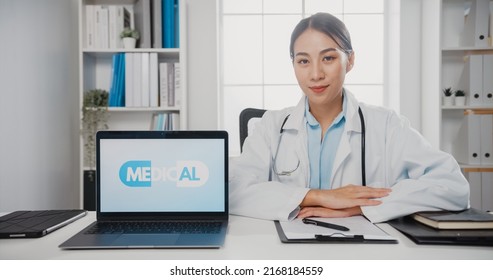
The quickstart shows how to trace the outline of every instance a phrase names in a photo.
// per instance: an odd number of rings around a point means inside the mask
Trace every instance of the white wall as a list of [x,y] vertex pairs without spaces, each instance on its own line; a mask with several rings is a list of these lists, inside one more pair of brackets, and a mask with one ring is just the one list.
[[408,0],[390,1],[386,2],[387,15],[386,34],[387,32],[386,55],[386,71],[385,69],[387,106],[395,110],[402,115],[408,118],[414,128],[421,132],[422,107],[421,104],[421,73],[422,67],[426,67],[420,59],[422,50],[421,47],[421,4],[422,0]]
[[188,128],[192,130],[211,129],[217,129],[219,120],[219,104],[218,63],[218,51],[219,47],[217,38],[218,34],[217,19],[217,9],[218,5],[217,0],[188,0],[187,14],[188,18],[188,34],[187,41],[188,63],[187,67],[188,71]]
[[441,4],[439,0],[428,1],[422,2],[422,25],[421,32],[422,36],[421,75],[421,88],[422,96],[421,100],[422,112],[422,134],[431,144],[434,148],[440,148],[440,120],[441,116],[440,103],[441,99],[440,79],[441,63],[440,42],[441,38],[436,34],[439,34]]
[[9,0],[0,0],[0,33],[2,37],[0,44],[0,203],[0,212],[24,209],[38,209],[78,207],[78,176],[76,171],[78,150],[77,145],[77,106],[78,99],[77,84],[77,24],[76,1],[54,0],[25,0],[21,1]]

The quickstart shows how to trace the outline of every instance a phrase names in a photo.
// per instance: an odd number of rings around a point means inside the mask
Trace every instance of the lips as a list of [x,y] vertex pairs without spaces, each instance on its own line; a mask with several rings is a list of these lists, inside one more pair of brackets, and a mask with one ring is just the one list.
[[321,93],[329,86],[327,85],[323,86],[316,86],[308,87],[315,93]]

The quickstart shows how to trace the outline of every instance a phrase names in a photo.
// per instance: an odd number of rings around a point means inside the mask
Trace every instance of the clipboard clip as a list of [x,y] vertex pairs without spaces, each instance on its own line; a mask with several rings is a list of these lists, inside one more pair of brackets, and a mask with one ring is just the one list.
[[356,242],[363,242],[364,240],[364,236],[362,235],[345,235],[341,236],[327,235],[322,235],[318,234],[314,236],[317,241],[340,241],[345,242],[343,241]]

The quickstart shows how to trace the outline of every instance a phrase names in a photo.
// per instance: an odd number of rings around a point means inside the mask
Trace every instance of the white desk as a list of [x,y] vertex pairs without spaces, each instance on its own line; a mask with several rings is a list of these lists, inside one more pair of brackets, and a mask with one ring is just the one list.
[[0,259],[81,259],[85,260],[102,259],[166,259],[181,260],[194,259],[213,260],[274,259],[278,260],[331,259],[347,260],[352,259],[471,259],[493,259],[493,249],[489,247],[427,245],[417,245],[387,224],[378,225],[392,236],[398,237],[399,244],[284,244],[280,242],[273,222],[236,216],[231,216],[225,246],[219,249],[133,249],[111,250],[61,250],[57,246],[95,220],[95,212],[90,212],[87,216],[41,238],[33,239],[0,239]]

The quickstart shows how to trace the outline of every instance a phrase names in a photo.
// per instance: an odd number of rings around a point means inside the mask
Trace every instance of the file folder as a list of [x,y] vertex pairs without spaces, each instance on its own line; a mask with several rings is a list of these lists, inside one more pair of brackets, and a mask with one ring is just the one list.
[[[485,165],[493,164],[493,114],[484,114],[480,115],[479,114],[481,127],[480,130],[480,153],[481,151],[480,164]],[[493,75],[492,77],[491,79],[493,79]]]
[[[482,60],[483,66],[483,92],[482,101],[483,105],[489,106],[493,107],[493,54],[486,54],[484,55],[483,56],[483,62]],[[493,19],[490,20],[493,22]]]
[[474,208],[483,210],[485,209],[482,209],[482,182],[481,177],[482,173],[480,172],[469,172],[467,168],[463,171],[465,171],[465,175],[469,183],[470,187],[470,203],[472,208]]
[[470,9],[465,21],[464,29],[461,35],[461,42],[462,46],[471,47],[469,46],[482,47],[488,47],[488,39],[489,17],[490,10],[489,5],[490,0],[472,0]]
[[468,104],[471,106],[481,106],[483,103],[483,55],[470,55],[465,58],[466,62],[464,64],[464,68],[459,81],[458,88],[465,90],[468,96]]
[[473,114],[466,111],[458,134],[453,144],[453,154],[457,161],[464,164],[478,165],[481,164],[481,154],[480,147],[481,143],[480,130],[481,122],[480,115]]
[[482,210],[485,211],[493,211],[493,172],[491,171],[489,172],[483,172],[481,173],[482,193]]

